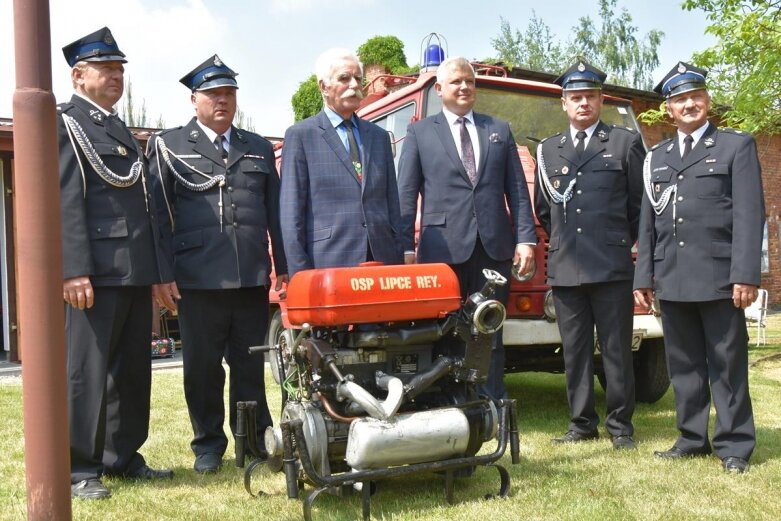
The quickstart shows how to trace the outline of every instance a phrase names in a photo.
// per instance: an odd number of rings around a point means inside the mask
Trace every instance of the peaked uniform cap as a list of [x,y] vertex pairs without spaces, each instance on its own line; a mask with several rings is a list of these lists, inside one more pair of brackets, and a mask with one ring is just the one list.
[[607,77],[607,74],[593,66],[583,59],[580,59],[554,80],[554,83],[560,85],[562,89],[567,91],[601,89],[604,82]]
[[229,87],[238,88],[235,78],[238,74],[223,63],[221,59],[215,54],[199,65],[179,80],[180,82],[194,92],[212,89],[225,86]]
[[118,61],[123,63],[127,63],[126,56],[119,48],[111,32],[106,26],[75,41],[66,46],[62,49],[66,60],[71,68],[79,61]]
[[676,64],[659,83],[653,90],[668,99],[677,95],[694,90],[706,89],[706,81],[707,71],[703,69],[681,61]]

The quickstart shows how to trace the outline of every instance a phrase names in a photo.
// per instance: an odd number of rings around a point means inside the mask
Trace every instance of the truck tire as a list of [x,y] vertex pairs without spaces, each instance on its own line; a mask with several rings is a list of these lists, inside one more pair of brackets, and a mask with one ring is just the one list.
[[[282,339],[282,335],[285,329],[281,317],[281,311],[277,308],[273,313],[268,325],[266,341],[267,345],[274,345],[279,344]],[[268,354],[268,359],[270,366],[272,376],[276,383],[280,384],[280,374],[277,353],[271,350]]]
[[669,388],[670,382],[667,369],[663,337],[643,340],[639,350],[635,355],[634,364],[636,401],[643,403],[654,403],[663,397]]

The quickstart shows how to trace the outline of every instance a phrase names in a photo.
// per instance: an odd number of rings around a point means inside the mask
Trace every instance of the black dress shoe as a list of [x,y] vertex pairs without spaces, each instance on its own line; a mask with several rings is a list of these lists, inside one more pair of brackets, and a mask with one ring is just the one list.
[[151,480],[162,479],[172,479],[174,475],[173,471],[168,469],[155,470],[144,464],[136,470],[125,475],[126,478],[135,479]]
[[614,449],[619,450],[629,450],[636,449],[637,447],[636,443],[630,435],[620,435],[612,437],[612,444]]
[[672,448],[666,451],[654,451],[654,456],[665,459],[672,459],[688,457],[705,456],[711,454],[711,450],[709,446],[693,449],[682,449],[674,445]]
[[98,478],[90,478],[78,482],[71,485],[72,498],[89,499],[101,499],[108,498],[111,494],[109,490],[103,484]]
[[749,465],[748,461],[742,458],[738,457],[725,457],[722,461],[722,465],[725,471],[731,473],[744,473],[749,469]]
[[213,453],[206,453],[197,456],[195,460],[194,467],[195,471],[199,473],[216,473],[219,469],[222,463],[222,458],[220,455]]
[[554,444],[574,443],[583,441],[592,440],[598,439],[599,435],[598,431],[593,431],[589,433],[582,433],[572,430],[570,430],[561,437],[554,438],[550,441]]

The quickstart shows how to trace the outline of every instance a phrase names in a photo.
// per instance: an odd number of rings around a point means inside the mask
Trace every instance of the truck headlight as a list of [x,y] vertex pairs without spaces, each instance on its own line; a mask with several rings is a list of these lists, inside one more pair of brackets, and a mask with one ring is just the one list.
[[544,299],[544,312],[546,317],[551,321],[555,321],[556,317],[556,313],[554,304],[553,299],[552,289],[549,289],[546,293]]

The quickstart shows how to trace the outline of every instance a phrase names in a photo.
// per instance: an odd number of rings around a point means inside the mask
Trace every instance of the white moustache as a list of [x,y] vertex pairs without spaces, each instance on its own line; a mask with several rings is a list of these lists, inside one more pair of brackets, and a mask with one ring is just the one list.
[[345,91],[341,97],[341,99],[345,99],[353,97],[357,97],[359,100],[364,98],[363,93],[360,89],[349,89]]

